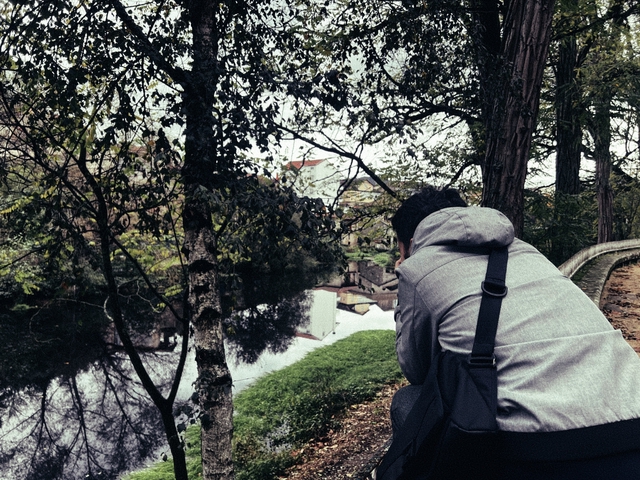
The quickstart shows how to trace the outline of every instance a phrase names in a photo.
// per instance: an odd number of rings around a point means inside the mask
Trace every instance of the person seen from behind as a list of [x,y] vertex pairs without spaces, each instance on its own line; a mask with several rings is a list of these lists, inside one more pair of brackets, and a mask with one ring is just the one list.
[[[395,394],[391,409],[392,427],[396,435],[417,398],[434,356],[442,349],[467,354],[471,351],[482,293],[480,286],[486,273],[489,247],[508,246],[507,282],[508,294],[503,298],[495,342],[495,352],[498,381],[497,423],[500,431],[530,433],[571,432],[571,458],[505,461],[496,467],[496,479],[531,480],[640,479],[640,452],[633,442],[628,444],[607,437],[620,426],[627,428],[640,418],[640,359],[618,331],[613,328],[595,304],[568,278],[532,246],[514,236],[513,224],[502,213],[491,208],[468,206],[455,189],[426,187],[402,203],[391,221],[397,235],[400,257],[396,264],[398,280],[398,305],[395,312],[397,357],[403,373],[410,383]],[[592,441],[594,427],[608,426],[596,443]],[[556,434],[541,435],[543,442]],[[606,447],[615,443],[622,447]]]

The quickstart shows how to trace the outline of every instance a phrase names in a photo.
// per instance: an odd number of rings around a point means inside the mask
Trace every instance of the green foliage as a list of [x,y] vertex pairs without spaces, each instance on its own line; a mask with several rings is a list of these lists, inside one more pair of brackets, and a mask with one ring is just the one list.
[[356,261],[366,259],[370,257],[371,256],[367,253],[359,249],[353,249],[350,251],[345,252],[345,258],[348,260],[354,260]]
[[[1,21],[5,28],[0,43],[0,117],[3,136],[0,170],[3,238],[24,232],[13,252],[8,252],[6,279],[12,302],[14,290],[22,293],[21,305],[32,306],[38,299],[67,297],[55,290],[55,284],[70,286],[77,302],[87,301],[86,286],[96,295],[90,298],[111,317],[142,381],[147,378],[135,349],[127,340],[130,334],[152,328],[164,307],[171,310],[178,324],[201,311],[198,305],[181,305],[186,282],[182,247],[183,235],[203,226],[208,239],[202,251],[208,254],[196,268],[207,262],[205,290],[219,282],[225,298],[224,313],[265,302],[276,304],[307,287],[332,267],[338,257],[329,235],[333,230],[328,213],[316,201],[296,199],[289,192],[260,184],[246,153],[257,147],[267,158],[269,144],[281,136],[273,121],[279,119],[289,77],[275,78],[269,66],[280,66],[289,35],[281,35],[292,14],[278,4],[241,5],[204,3],[199,6],[173,1],[145,4],[37,0],[4,4]],[[160,409],[167,407],[153,393],[156,387],[150,379],[145,386]],[[218,292],[213,288],[206,292],[216,305]],[[17,265],[22,254],[28,255],[28,267]],[[206,31],[212,34],[203,41],[197,37]],[[193,244],[186,244],[185,251],[194,252]],[[231,445],[212,446],[223,450]]]
[[392,249],[387,252],[372,251],[369,249],[351,248],[350,251],[345,252],[345,259],[353,261],[370,260],[382,267],[389,267],[394,265],[397,255],[396,249]]
[[525,213],[525,227],[523,239],[534,246],[557,266],[561,264],[583,248],[594,244],[596,240],[596,229],[597,209],[594,203],[594,198],[592,192],[585,192],[579,195],[564,195],[527,191]]
[[438,132],[431,135],[423,135],[432,141],[432,136],[438,136],[438,142],[435,146],[428,141],[423,144],[418,142],[425,141],[421,135],[402,149],[391,153],[379,172],[382,178],[391,185],[395,186],[399,195],[404,196],[418,190],[426,185],[447,186],[454,184],[462,191],[466,191],[466,183],[475,188],[481,183],[481,175],[478,166],[478,146],[473,144],[468,129],[460,126],[458,122],[452,122],[448,119],[436,118],[426,122],[425,130]]
[[[523,239],[536,247],[556,265],[561,264],[582,249],[595,244],[597,239],[598,208],[594,191],[585,183],[585,190],[578,195],[564,195],[538,191],[526,191],[525,230]],[[623,240],[631,238],[640,238],[640,184],[635,177],[626,173],[620,168],[614,168],[611,179],[615,202],[613,227],[615,236],[614,240]]]
[[308,317],[303,293],[337,272],[342,262],[342,254],[332,216],[321,200],[297,196],[291,188],[255,174],[242,177],[233,187],[221,192],[212,205],[218,238],[218,278],[226,335],[237,356],[248,362],[255,361],[264,349],[275,352],[284,350],[295,334],[295,330]]
[[219,263],[225,312],[226,316],[234,309],[253,307],[265,303],[276,304],[318,284],[322,280],[336,271],[342,257],[332,217],[320,199],[299,198],[290,188],[274,182],[268,182],[257,176],[248,176],[235,188],[228,191],[216,206],[215,223],[220,226],[219,235]]
[[393,256],[388,253],[378,253],[373,257],[373,261],[378,265],[382,267],[389,267],[394,265],[394,260]]
[[42,268],[36,263],[24,258],[37,247],[31,241],[21,246],[15,238],[6,242],[4,248],[0,249],[0,266],[1,264],[0,275],[2,286],[0,289],[0,297],[9,298],[20,298],[24,296],[32,295],[41,289],[42,283],[46,280],[43,274]]
[[310,136],[318,126],[338,125],[343,133],[339,139],[332,137],[326,148],[333,153],[344,151],[346,156],[360,150],[362,145],[377,145],[376,161],[386,160],[386,173],[395,169],[393,176],[408,181],[432,182],[451,177],[462,166],[477,155],[467,125],[460,125],[459,118],[470,125],[477,121],[480,100],[473,33],[472,22],[462,5],[454,2],[403,3],[391,5],[366,1],[358,9],[344,8],[342,1],[308,4],[303,18],[315,29],[302,28],[294,33],[302,35],[304,44],[314,51],[314,56],[291,72],[297,82],[292,82],[293,95],[302,97],[309,90],[321,102],[298,101],[294,118],[297,124],[296,133]]

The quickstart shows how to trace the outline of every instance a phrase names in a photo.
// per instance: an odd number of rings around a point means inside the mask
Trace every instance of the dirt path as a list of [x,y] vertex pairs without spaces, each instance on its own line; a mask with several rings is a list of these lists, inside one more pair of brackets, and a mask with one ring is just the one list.
[[605,285],[601,299],[600,308],[615,328],[620,329],[627,340],[636,352],[640,354],[640,262],[618,268],[613,272]]

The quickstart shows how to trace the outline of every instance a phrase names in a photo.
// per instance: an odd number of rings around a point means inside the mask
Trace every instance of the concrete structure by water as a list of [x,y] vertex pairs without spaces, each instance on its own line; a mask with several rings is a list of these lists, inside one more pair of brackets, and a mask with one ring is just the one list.
[[321,340],[334,331],[336,326],[336,314],[337,296],[335,292],[320,289],[316,289],[311,292],[309,311],[310,320],[308,324],[298,329],[299,333],[306,335],[313,339]]

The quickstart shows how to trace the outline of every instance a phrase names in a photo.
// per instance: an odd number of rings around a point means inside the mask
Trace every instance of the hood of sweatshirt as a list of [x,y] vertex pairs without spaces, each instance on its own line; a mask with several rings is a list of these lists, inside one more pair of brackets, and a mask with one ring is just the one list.
[[443,209],[428,216],[420,223],[416,229],[411,247],[411,254],[423,247],[431,245],[453,245],[465,247],[494,247],[511,245],[514,238],[514,231],[512,223],[505,215],[494,209],[483,207],[453,207]]

